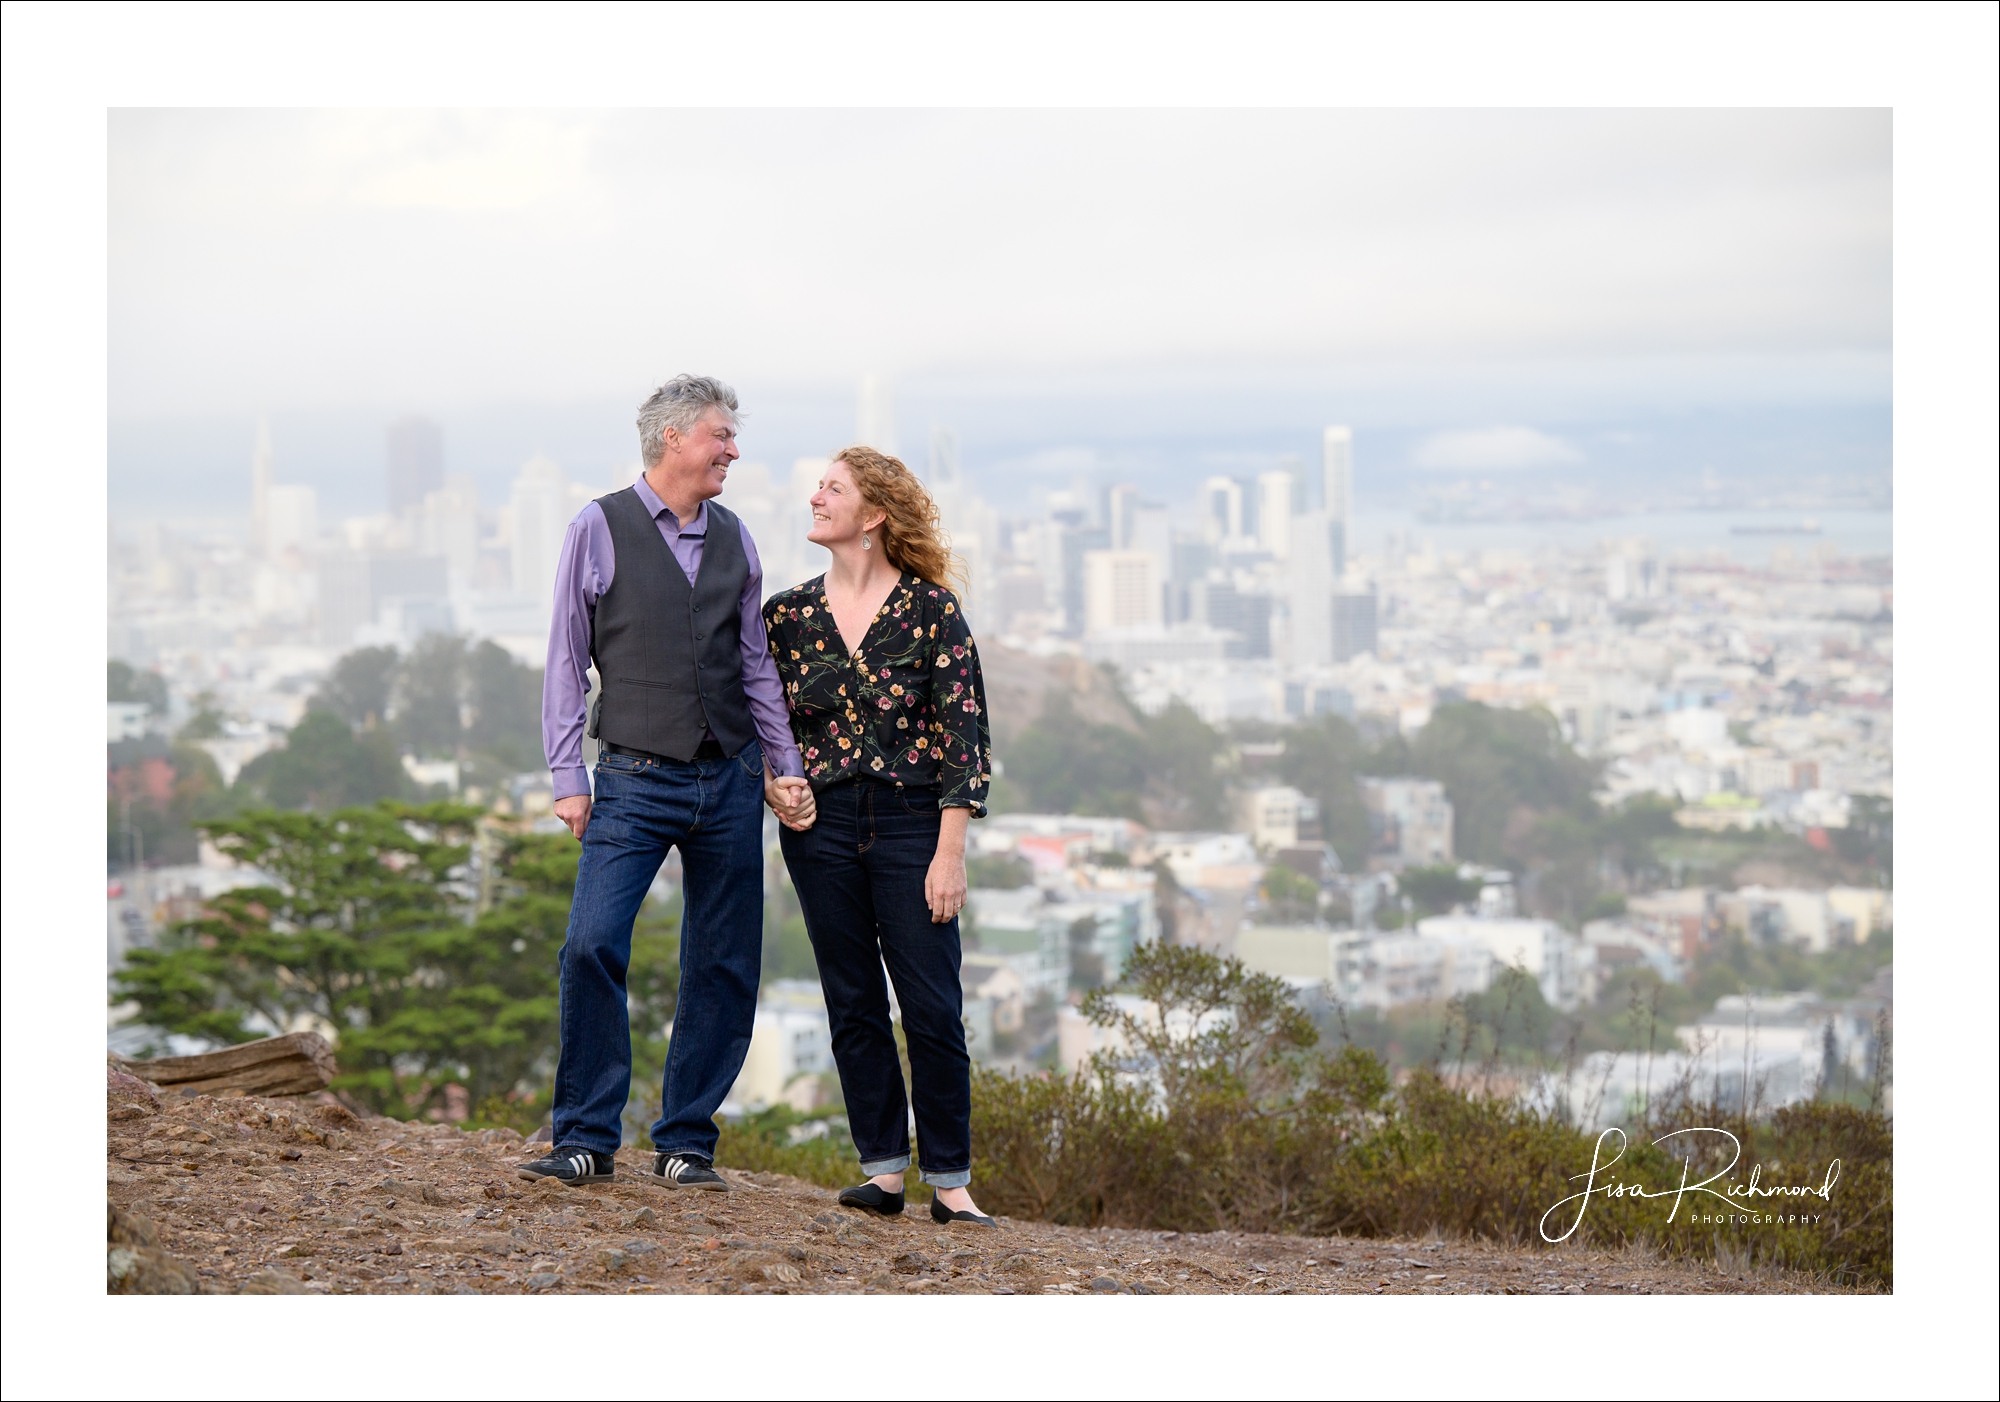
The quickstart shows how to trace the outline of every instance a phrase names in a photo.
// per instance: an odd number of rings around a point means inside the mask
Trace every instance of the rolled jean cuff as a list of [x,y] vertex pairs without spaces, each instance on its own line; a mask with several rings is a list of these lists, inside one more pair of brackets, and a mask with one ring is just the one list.
[[970,1169],[966,1169],[938,1172],[920,1171],[919,1175],[920,1181],[933,1187],[944,1189],[966,1187],[970,1181]]
[[905,1171],[911,1165],[911,1156],[907,1153],[898,1156],[873,1161],[865,1160],[860,1163],[861,1172],[870,1177]]

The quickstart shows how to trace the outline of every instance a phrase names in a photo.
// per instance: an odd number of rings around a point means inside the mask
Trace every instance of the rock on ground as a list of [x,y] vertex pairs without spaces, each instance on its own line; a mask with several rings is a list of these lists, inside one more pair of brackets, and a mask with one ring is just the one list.
[[113,1087],[109,1108],[110,1289],[111,1293],[837,1293],[1122,1294],[1791,1293],[1829,1290],[1814,1276],[1661,1260],[1647,1253],[1528,1248],[1469,1241],[1327,1238],[1078,1229],[1004,1219],[998,1229],[935,1226],[920,1209],[889,1221],[834,1207],[831,1191],[786,1177],[724,1170],[729,1194],[670,1189],[643,1177],[645,1155],[627,1149],[615,1182],[577,1189],[519,1179],[514,1166],[528,1156],[517,1133],[359,1117],[328,1098],[262,1098],[159,1094],[156,1109],[120,1119],[120,1111],[148,1099]]

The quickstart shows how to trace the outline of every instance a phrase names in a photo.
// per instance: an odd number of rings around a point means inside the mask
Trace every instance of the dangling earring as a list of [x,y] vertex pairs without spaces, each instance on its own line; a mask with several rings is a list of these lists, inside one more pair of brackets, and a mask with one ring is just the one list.
[[872,549],[872,545],[869,537],[865,532],[862,538],[862,543],[864,550]]

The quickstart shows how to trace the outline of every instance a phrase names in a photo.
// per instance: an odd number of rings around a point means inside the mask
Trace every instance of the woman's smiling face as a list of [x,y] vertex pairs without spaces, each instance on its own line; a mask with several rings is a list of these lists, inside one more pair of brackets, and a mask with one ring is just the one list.
[[845,462],[834,462],[828,468],[810,502],[812,520],[807,538],[814,543],[829,546],[852,542],[864,532],[874,530],[886,517],[886,513],[866,503]]

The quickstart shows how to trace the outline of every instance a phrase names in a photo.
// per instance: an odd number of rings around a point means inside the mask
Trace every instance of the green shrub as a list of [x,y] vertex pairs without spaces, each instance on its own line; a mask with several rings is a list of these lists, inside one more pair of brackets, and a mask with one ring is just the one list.
[[[980,1069],[973,1078],[975,1191],[986,1210],[1080,1226],[1362,1235],[1442,1233],[1532,1245],[1548,1234],[1602,1246],[1636,1245],[1691,1259],[1739,1258],[1817,1272],[1836,1282],[1886,1288],[1892,1282],[1891,1133],[1881,1114],[1828,1102],[1791,1106],[1765,1121],[1671,1095],[1651,1123],[1605,1138],[1605,1159],[1618,1155],[1575,1223],[1558,1206],[1584,1183],[1600,1139],[1558,1118],[1451,1084],[1435,1067],[1416,1070],[1396,1087],[1374,1053],[1349,1044],[1329,1053],[1283,982],[1200,950],[1155,944],[1136,950],[1127,970],[1130,990],[1145,1001],[1135,1013],[1101,992],[1085,1001],[1085,1013],[1121,1046],[1071,1075],[1015,1078]],[[1742,1210],[1819,1215],[1820,1222],[1714,1226],[1694,1219],[1733,1208],[1695,1194],[1668,1219],[1673,1185],[1698,1182],[1728,1166],[1732,1134],[1742,1153],[1726,1182],[1744,1184],[1757,1164],[1764,1184],[1818,1184],[1838,1158],[1838,1186],[1828,1200],[1770,1200]],[[1643,1185],[1652,1197],[1604,1193],[1619,1182]],[[1673,1134],[1689,1127],[1720,1131],[1700,1136]]]

